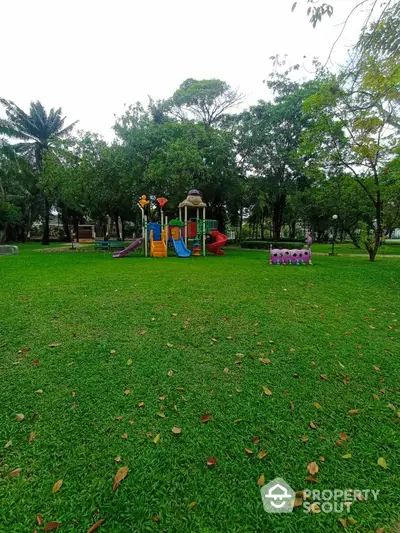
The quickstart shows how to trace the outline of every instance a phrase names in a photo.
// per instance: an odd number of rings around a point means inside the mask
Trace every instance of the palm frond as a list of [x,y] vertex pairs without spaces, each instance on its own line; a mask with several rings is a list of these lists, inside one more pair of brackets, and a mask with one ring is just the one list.
[[36,141],[35,137],[16,128],[13,125],[9,120],[0,119],[0,132],[12,138],[24,140],[29,141]]
[[[79,121],[77,120],[65,128],[60,131],[57,132],[55,136],[59,138],[62,138],[69,134],[75,126]],[[64,118],[63,121],[65,120]]]
[[30,135],[32,137],[38,138],[38,130],[33,121],[31,117],[27,114],[12,101],[0,97],[0,103],[4,106],[7,117],[9,122],[15,130],[18,130],[22,133]]

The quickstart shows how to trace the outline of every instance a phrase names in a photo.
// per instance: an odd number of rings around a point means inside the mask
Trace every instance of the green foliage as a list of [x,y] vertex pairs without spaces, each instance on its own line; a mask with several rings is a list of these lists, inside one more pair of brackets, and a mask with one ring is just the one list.
[[270,240],[256,241],[246,240],[241,242],[241,248],[248,249],[270,249],[270,247],[275,248],[304,248],[304,239],[300,240],[292,240],[282,239],[279,241],[268,241]]

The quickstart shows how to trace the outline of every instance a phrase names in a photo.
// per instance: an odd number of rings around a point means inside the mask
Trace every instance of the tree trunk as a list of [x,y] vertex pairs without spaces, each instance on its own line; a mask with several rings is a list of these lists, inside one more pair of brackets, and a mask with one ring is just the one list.
[[241,205],[240,209],[239,226],[239,242],[241,242],[242,238],[243,219],[243,205]]
[[121,238],[122,236],[122,241],[125,241],[125,225],[124,220],[121,215],[120,219],[121,221],[121,231],[122,233]]
[[76,242],[79,243],[79,221],[76,213],[74,211],[73,218],[73,222],[74,234]]
[[50,218],[50,208],[48,200],[46,196],[44,198],[44,219],[43,230],[42,245],[49,245],[50,241],[50,230],[49,226]]
[[289,223],[289,238],[291,239],[295,239],[296,233],[296,221]]
[[61,202],[61,214],[64,232],[66,241],[69,242],[71,241],[71,235],[69,223],[69,217],[68,208],[64,202]]
[[116,232],[117,240],[120,240],[119,226],[118,221],[118,214],[116,214],[114,219]]
[[282,192],[276,199],[272,207],[272,212],[273,234],[273,241],[279,241],[281,236],[281,232],[283,221],[283,215],[286,202],[286,195]]

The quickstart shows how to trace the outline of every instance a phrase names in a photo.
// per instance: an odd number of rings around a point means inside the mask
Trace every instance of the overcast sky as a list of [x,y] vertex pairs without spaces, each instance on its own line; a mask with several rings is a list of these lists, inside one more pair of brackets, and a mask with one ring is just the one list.
[[[263,81],[271,70],[270,55],[288,54],[290,63],[300,62],[311,71],[311,58],[316,55],[325,60],[347,14],[355,4],[355,0],[332,0],[337,7],[334,16],[315,29],[308,23],[301,1],[297,10],[291,14],[292,0],[4,0],[0,0],[0,33],[2,46],[0,78],[0,95],[12,100],[25,110],[31,100],[39,99],[46,107],[61,106],[69,121],[79,120],[79,128],[93,130],[111,139],[114,113],[121,114],[124,105],[138,101],[147,102],[147,94],[156,99],[169,97],[185,78],[219,78],[238,88],[247,95],[246,106],[269,96]],[[356,42],[363,17],[359,14],[353,18],[333,55],[334,63],[345,61],[349,46]]]

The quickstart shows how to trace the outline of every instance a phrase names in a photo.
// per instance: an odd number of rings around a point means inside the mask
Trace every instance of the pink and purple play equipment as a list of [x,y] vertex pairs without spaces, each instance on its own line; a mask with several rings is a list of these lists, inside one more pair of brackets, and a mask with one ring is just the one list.
[[271,245],[270,250],[270,264],[277,265],[301,265],[312,264],[312,254],[311,252],[312,238],[310,233],[307,233],[307,249],[294,249],[290,250],[286,249],[273,249]]

